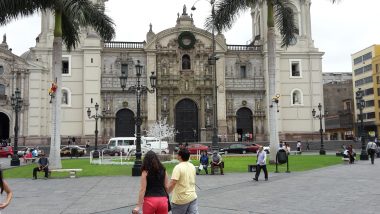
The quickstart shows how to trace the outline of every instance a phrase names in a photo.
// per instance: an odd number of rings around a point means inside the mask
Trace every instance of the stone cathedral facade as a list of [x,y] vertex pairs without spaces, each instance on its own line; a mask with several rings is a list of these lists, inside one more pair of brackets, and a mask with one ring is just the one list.
[[[155,93],[143,93],[141,99],[142,127],[143,133],[158,119],[166,118],[168,123],[177,129],[175,142],[211,141],[213,121],[213,88],[214,84],[213,65],[208,60],[213,50],[213,34],[194,25],[192,15],[184,9],[181,14],[173,13],[173,27],[156,32],[149,26],[146,38],[141,38],[141,42],[104,42],[90,29],[82,29],[80,46],[70,52],[63,51],[62,114],[61,134],[63,139],[69,136],[74,136],[78,139],[92,139],[94,134],[95,121],[87,117],[86,110],[90,107],[94,113],[94,103],[99,103],[101,109],[105,110],[104,117],[101,121],[99,134],[104,142],[110,137],[119,136],[131,136],[135,135],[136,94],[121,90],[119,77],[123,74],[128,76],[127,88],[136,84],[135,66],[138,60],[143,64],[142,85],[149,86],[149,77],[153,71],[157,76],[157,87]],[[276,103],[265,94],[268,88],[267,71],[266,4],[252,9],[252,35],[246,35],[253,40],[249,45],[228,44],[223,34],[215,34],[215,53],[218,59],[215,66],[216,74],[216,103],[218,134],[221,140],[232,141],[252,140],[257,141],[265,141],[269,140],[268,125],[268,108],[277,108],[280,140],[303,140],[309,138],[319,130],[319,121],[313,119],[311,112],[319,103],[323,103],[322,76],[322,53],[314,45],[311,33],[310,8],[311,0],[292,0],[299,32],[297,44],[286,49],[280,47],[280,40],[278,36],[276,56],[276,82],[280,102]],[[20,134],[21,142],[35,144],[49,142],[50,135],[51,113],[50,98],[47,91],[52,82],[51,66],[54,20],[51,14],[43,13],[41,24],[41,32],[36,39],[36,45],[21,56],[15,56],[6,46],[6,39],[0,47],[0,138],[7,138],[13,136],[14,117],[9,98],[16,88],[21,88],[24,104],[20,115],[21,121]]]

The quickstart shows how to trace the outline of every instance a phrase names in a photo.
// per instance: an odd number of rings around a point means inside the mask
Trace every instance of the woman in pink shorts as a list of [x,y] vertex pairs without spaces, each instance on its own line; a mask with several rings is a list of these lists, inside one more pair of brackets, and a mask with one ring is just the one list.
[[138,214],[142,207],[143,214],[168,214],[168,201],[167,192],[168,180],[166,170],[165,168],[159,160],[157,156],[152,150],[146,153],[143,161],[141,169],[142,169],[142,173],[140,181],[140,188],[137,206],[133,210],[132,214]]

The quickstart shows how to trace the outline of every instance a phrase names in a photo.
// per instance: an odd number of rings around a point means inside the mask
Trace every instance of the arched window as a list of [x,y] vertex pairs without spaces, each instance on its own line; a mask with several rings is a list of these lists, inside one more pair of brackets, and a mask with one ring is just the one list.
[[291,93],[291,105],[302,105],[303,103],[303,95],[301,90],[299,89],[293,89]]
[[66,88],[62,88],[62,93],[61,102],[63,106],[71,106],[71,94],[70,90]]
[[190,56],[186,54],[184,56],[183,54],[182,61],[182,70],[187,70],[191,69],[191,65]]

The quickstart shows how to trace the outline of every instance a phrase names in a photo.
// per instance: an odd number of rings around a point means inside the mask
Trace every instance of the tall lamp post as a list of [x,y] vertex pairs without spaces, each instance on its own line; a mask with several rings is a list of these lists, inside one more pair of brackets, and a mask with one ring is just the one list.
[[[211,67],[212,65],[213,85],[213,126],[212,145],[212,149],[214,150],[218,150],[218,128],[217,107],[217,79],[216,66],[216,62],[219,58],[216,56],[215,49],[215,24],[214,20],[215,16],[215,0],[206,0],[211,4],[212,10],[211,8],[212,22],[212,52],[208,59],[208,63]],[[190,9],[194,11],[196,10],[195,4],[200,0],[197,0]]]
[[11,160],[10,166],[18,166],[20,165],[20,161],[18,155],[17,156],[18,148],[18,128],[19,130],[18,123],[18,114],[21,109],[23,101],[21,97],[21,93],[19,89],[17,87],[16,90],[14,94],[12,94],[11,99],[11,105],[15,112],[15,118],[14,137],[14,154]]
[[312,116],[315,118],[319,119],[320,121],[320,140],[321,140],[320,155],[325,155],[326,153],[325,149],[324,148],[323,138],[323,134],[322,119],[329,114],[328,113],[326,110],[324,116],[322,113],[322,106],[320,102],[318,105],[319,115],[316,115],[316,112],[314,108],[313,108],[312,112]]
[[357,108],[359,109],[360,113],[360,135],[362,144],[362,148],[360,156],[360,160],[368,160],[368,155],[366,151],[365,138],[363,120],[363,110],[365,106],[365,101],[363,98],[364,92],[363,92],[360,87],[359,89],[356,93],[356,98]]
[[98,113],[99,108],[99,104],[97,102],[95,105],[95,114],[93,115],[91,115],[91,110],[92,109],[88,108],[87,113],[87,115],[89,119],[94,118],[95,120],[95,148],[93,154],[93,158],[99,158],[99,152],[97,148],[98,136],[98,119],[103,117],[104,116],[106,112],[104,108],[102,111],[102,115]]
[[[150,77],[150,82],[152,89],[150,89],[146,86],[141,85],[140,83],[140,79],[142,74],[142,70],[143,66],[139,64],[141,63],[138,59],[136,67],[135,65],[137,78],[136,80],[136,84],[128,88],[127,92],[132,92],[136,93],[137,104],[136,123],[136,158],[134,164],[132,168],[132,176],[141,176],[141,167],[142,163],[141,158],[142,154],[141,153],[141,125],[142,121],[141,116],[141,105],[140,101],[141,97],[141,94],[146,92],[155,93],[156,83],[157,78],[154,74],[154,72],[150,72],[152,73]],[[127,81],[128,77],[126,73],[122,73],[120,77],[120,82],[122,90],[124,91],[127,85]]]

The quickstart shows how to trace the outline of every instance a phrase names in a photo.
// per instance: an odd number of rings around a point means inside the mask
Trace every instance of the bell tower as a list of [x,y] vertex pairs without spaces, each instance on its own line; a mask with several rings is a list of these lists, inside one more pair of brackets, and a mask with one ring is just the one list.
[[[302,46],[314,47],[311,32],[311,17],[310,12],[311,0],[290,0],[290,4],[289,7],[293,10],[295,23],[299,30],[297,37],[297,43],[295,46],[303,45]],[[262,44],[266,43],[267,37],[266,33],[267,31],[267,6],[265,1],[261,1],[261,3],[251,10],[252,24],[252,41],[256,44]],[[277,45],[278,44],[281,44],[281,39],[280,34],[276,28],[277,41]],[[280,49],[280,45],[276,46]]]

